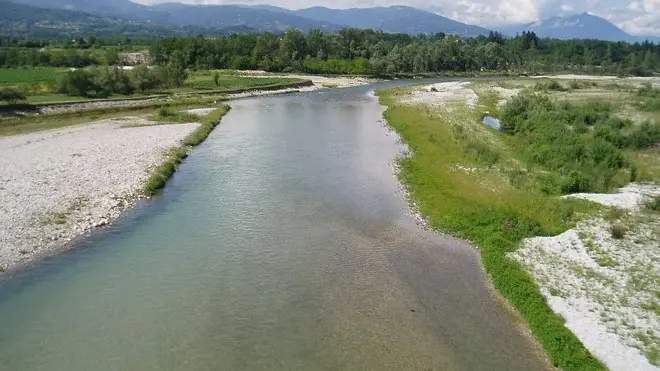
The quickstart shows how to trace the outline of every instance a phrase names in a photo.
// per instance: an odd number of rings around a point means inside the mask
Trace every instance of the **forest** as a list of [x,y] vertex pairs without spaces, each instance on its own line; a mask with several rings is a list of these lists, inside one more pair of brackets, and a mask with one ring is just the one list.
[[[461,73],[542,73],[565,72],[645,76],[660,72],[660,45],[649,42],[639,43],[611,42],[595,40],[563,40],[539,38],[534,32],[524,32],[516,37],[507,38],[493,31],[489,36],[466,38],[444,34],[411,36],[406,34],[390,34],[374,30],[344,29],[336,33],[324,33],[319,30],[313,30],[306,34],[298,30],[290,30],[284,34],[261,33],[239,34],[210,38],[204,37],[162,38],[151,40],[139,40],[149,49],[155,64],[166,64],[176,50],[183,53],[185,67],[192,69],[260,69],[275,72],[301,72],[323,74],[361,74],[377,76],[452,72]],[[116,53],[132,41],[117,39],[113,43],[91,37],[87,39],[68,41],[66,45],[54,48],[37,41],[0,40],[0,67],[43,66],[74,67],[117,63]]]

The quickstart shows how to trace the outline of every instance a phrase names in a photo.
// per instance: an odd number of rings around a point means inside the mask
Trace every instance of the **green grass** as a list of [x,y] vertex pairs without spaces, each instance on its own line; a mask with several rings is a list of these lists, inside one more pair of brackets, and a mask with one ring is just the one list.
[[[381,101],[387,108],[385,116],[389,123],[409,146],[414,156],[400,160],[401,169],[400,178],[409,189],[412,198],[432,228],[470,240],[480,248],[483,262],[496,288],[525,318],[531,330],[542,345],[554,365],[566,371],[605,370],[604,366],[588,351],[571,331],[565,327],[563,319],[552,311],[531,276],[517,263],[506,256],[518,248],[523,238],[538,235],[555,235],[573,226],[581,214],[589,211],[591,206],[585,202],[563,200],[517,189],[496,175],[483,172],[477,173],[454,171],[456,164],[483,165],[479,160],[469,157],[463,149],[461,141],[455,137],[451,122],[429,110],[399,104],[396,96],[404,91],[396,89],[378,92]],[[476,112],[467,117],[477,123],[480,118],[480,113]]]
[[220,124],[222,118],[231,108],[227,105],[223,105],[211,113],[205,118],[200,127],[183,140],[183,146],[174,148],[170,150],[165,161],[153,170],[152,174],[143,187],[143,193],[150,196],[154,195],[164,188],[167,181],[175,172],[177,167],[187,156],[190,148],[198,145],[204,141],[215,127]]
[[16,135],[39,131],[83,124],[98,120],[118,118],[118,116],[135,115],[147,115],[156,113],[156,110],[163,107],[193,107],[203,105],[213,104],[224,99],[221,97],[182,97],[170,101],[158,102],[151,102],[141,105],[126,107],[110,107],[87,110],[62,112],[63,113],[40,115],[31,115],[23,117],[16,117],[0,118],[0,136]]
[[64,73],[65,69],[55,68],[27,68],[23,69],[0,69],[0,85],[15,85],[37,83],[56,83],[58,76]]
[[199,122],[200,116],[186,112],[187,111],[176,110],[170,107],[163,107],[158,110],[155,115],[149,116],[150,120],[158,122],[171,123],[184,123]]
[[199,72],[191,72],[185,83],[185,87],[200,90],[235,90],[255,88],[266,86],[285,85],[298,83],[304,81],[296,78],[278,77],[250,77],[238,76],[231,74],[226,74],[228,71],[220,71],[219,74],[218,84],[215,83],[214,77],[215,71],[203,71]]
[[197,146],[206,139],[211,132],[220,122],[223,116],[229,112],[230,106],[226,105],[222,105],[222,106],[209,114],[203,121],[199,128],[188,136],[183,140],[183,144],[187,146]]

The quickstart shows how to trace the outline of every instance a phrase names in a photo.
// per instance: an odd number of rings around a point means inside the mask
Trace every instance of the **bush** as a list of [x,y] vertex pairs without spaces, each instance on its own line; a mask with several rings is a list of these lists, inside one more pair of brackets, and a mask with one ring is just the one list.
[[628,231],[628,229],[624,226],[619,224],[615,224],[610,227],[611,235],[614,239],[623,239]]
[[[625,160],[623,148],[646,148],[660,141],[660,125],[653,125],[646,123],[634,129],[629,129],[635,125],[632,121],[613,116],[612,104],[594,102],[578,105],[565,101],[553,101],[544,95],[524,94],[509,101],[502,109],[502,132],[516,137],[515,143],[530,163],[542,166],[547,171],[557,173],[561,178],[560,187],[561,193],[590,192],[604,192],[619,184],[622,174],[632,174],[625,168],[632,166]],[[549,184],[543,193],[552,192],[554,186]]]
[[660,196],[656,196],[646,204],[646,208],[653,211],[660,211]]
[[537,82],[534,87],[535,90],[540,91],[566,91],[567,89],[556,80],[552,79],[548,80],[546,80]]
[[0,88],[0,101],[4,101],[11,106],[16,104],[17,102],[26,100],[25,94],[20,90],[16,88],[10,87]]
[[164,80],[163,73],[159,69],[153,70],[148,67],[143,65],[139,65],[131,71],[131,78],[133,82],[136,89],[143,93],[154,89],[159,88],[164,86]]
[[88,97],[90,90],[96,90],[96,86],[94,82],[94,75],[89,71],[81,69],[77,70],[70,71],[58,78],[58,89],[60,93],[66,94],[72,96],[79,96]]

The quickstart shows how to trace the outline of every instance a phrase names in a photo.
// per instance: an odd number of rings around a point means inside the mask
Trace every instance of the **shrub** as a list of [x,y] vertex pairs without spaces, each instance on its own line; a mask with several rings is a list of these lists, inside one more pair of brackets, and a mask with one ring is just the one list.
[[25,94],[20,90],[16,88],[10,87],[0,88],[0,101],[4,101],[11,106],[16,104],[17,102],[26,100]]
[[620,224],[614,224],[610,226],[611,236],[615,239],[623,239],[628,231],[628,229],[624,226]]
[[81,69],[70,71],[58,78],[58,88],[59,92],[72,96],[80,96],[87,97],[91,90],[96,90],[96,86],[94,82],[94,75],[89,71]]
[[547,90],[556,91],[566,91],[566,88],[562,85],[556,80],[552,79],[549,80],[541,81],[540,81],[535,84],[534,89],[538,91],[549,91]]
[[647,201],[646,208],[653,211],[660,211],[660,196],[656,196],[648,202]]

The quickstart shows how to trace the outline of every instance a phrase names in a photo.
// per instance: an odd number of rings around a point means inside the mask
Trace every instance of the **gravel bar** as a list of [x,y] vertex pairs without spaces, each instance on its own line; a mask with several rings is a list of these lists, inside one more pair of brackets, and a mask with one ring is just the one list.
[[108,224],[118,217],[125,209],[131,207],[140,196],[140,191],[152,168],[163,161],[167,150],[180,144],[182,139],[197,128],[199,124],[163,125],[139,127],[120,127],[130,122],[124,120],[105,120],[87,125],[42,132],[0,138],[0,272],[34,259],[36,255],[64,248],[70,240],[91,230]]

